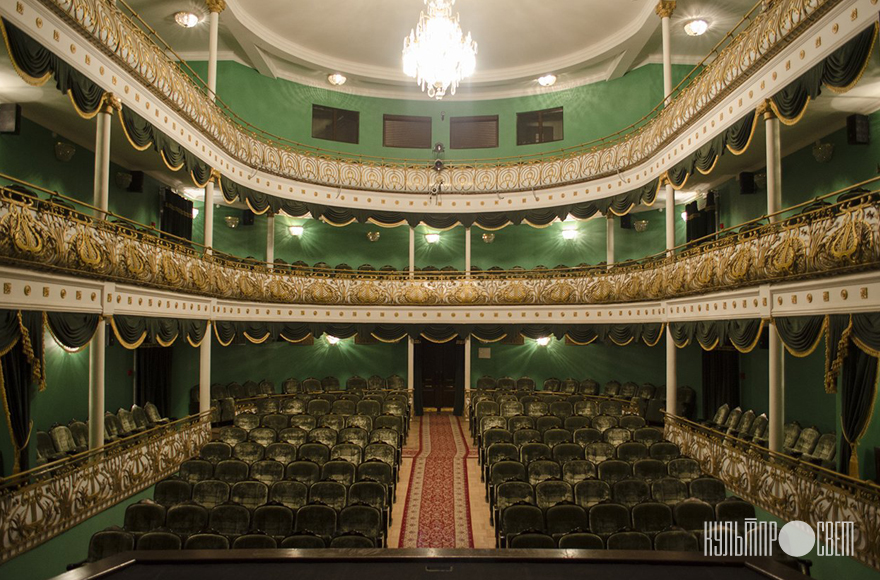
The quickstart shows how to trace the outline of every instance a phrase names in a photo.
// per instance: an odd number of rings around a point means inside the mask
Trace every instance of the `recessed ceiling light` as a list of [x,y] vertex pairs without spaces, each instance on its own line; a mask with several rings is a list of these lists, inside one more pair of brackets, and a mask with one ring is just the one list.
[[328,75],[327,79],[330,84],[336,86],[340,86],[344,84],[347,80],[345,76],[339,73],[335,73]]
[[538,78],[537,81],[542,87],[548,87],[552,86],[556,83],[557,79],[556,75],[548,74]]
[[175,14],[174,16],[176,23],[182,27],[187,28],[192,28],[196,26],[200,21],[200,17],[196,14],[192,12],[181,11]]
[[685,24],[684,28],[686,33],[691,36],[699,36],[704,34],[708,30],[709,26],[708,21],[701,19],[695,19]]

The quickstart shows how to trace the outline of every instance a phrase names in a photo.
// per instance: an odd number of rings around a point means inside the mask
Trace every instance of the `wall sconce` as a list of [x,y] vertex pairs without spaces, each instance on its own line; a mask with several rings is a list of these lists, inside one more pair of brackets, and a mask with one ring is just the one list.
[[438,233],[429,233],[424,235],[427,243],[430,244],[437,244],[440,240],[440,234]]
[[683,211],[680,215],[681,215],[681,219],[686,222],[688,219],[688,213],[687,211]]
[[289,226],[288,230],[291,236],[297,237],[301,237],[304,232],[304,227],[300,225],[293,225]]
[[549,345],[551,341],[551,337],[547,336],[543,337],[540,337],[536,339],[536,343],[540,346],[545,347]]
[[330,345],[335,345],[339,343],[341,339],[337,337],[329,335],[325,335],[326,342]]
[[132,174],[127,172],[120,171],[115,174],[115,183],[117,187],[124,190],[128,189],[132,182],[133,178]]
[[76,151],[76,147],[72,144],[58,141],[54,147],[54,152],[57,160],[63,162],[70,162]]
[[225,216],[224,220],[227,226],[232,229],[236,229],[240,222],[240,218],[236,216]]
[[483,233],[482,235],[482,239],[484,243],[489,244],[493,243],[495,239],[495,234],[493,233]]
[[578,231],[574,229],[567,229],[562,231],[562,235],[563,239],[568,240],[575,240],[578,236]]
[[819,163],[827,163],[832,159],[834,152],[834,145],[831,143],[822,143],[820,139],[813,145],[812,153],[815,160]]
[[633,220],[633,226],[636,232],[641,233],[646,231],[648,226],[648,220]]
[[193,207],[192,212],[192,217],[194,221],[198,216],[200,212],[201,211],[197,208]]
[[375,242],[379,240],[380,238],[380,232],[376,231],[372,231],[367,233],[367,239],[371,242]]

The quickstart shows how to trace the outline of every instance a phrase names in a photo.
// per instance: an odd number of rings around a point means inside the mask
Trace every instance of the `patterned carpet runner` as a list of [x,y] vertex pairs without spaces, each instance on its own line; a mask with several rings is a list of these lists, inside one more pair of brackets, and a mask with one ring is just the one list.
[[466,461],[469,451],[460,418],[448,413],[426,414],[420,420],[418,434],[410,432],[410,437],[419,436],[419,449],[413,460],[411,476],[402,523],[399,548],[468,548],[473,547]]

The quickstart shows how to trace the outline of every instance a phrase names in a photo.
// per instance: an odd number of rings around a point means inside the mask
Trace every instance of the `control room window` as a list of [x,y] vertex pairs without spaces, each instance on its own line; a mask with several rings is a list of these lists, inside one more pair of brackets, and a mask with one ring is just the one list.
[[314,138],[355,144],[359,143],[359,112],[340,109],[318,105],[313,105],[312,126],[312,137]]
[[517,145],[545,143],[563,140],[563,107],[551,109],[522,113],[517,113]]

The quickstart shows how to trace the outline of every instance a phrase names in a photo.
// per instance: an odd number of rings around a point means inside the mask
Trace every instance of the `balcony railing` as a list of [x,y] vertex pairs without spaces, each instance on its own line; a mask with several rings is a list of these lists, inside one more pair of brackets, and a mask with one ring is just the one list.
[[[521,191],[576,183],[619,173],[651,158],[673,139],[682,134],[740,84],[842,0],[777,0],[762,11],[760,1],[674,90],[665,108],[661,103],[639,121],[611,135],[569,148],[533,155],[504,158],[461,160],[447,163],[445,189],[459,193],[476,193]],[[254,127],[233,113],[228,107],[209,98],[203,83],[183,63],[172,60],[175,53],[130,8],[126,11],[112,3],[88,0],[38,0],[67,20],[76,31],[108,54],[142,84],[180,114],[230,156],[256,170],[294,180],[335,187],[430,194],[437,177],[425,159],[397,159],[345,153],[307,146]]]
[[197,454],[199,449],[211,439],[207,414],[194,415],[62,460],[58,461],[0,480],[0,564],[47,541],[106,509],[147,488],[177,471],[181,463]]
[[[854,522],[854,558],[866,565],[880,570],[880,486],[868,481],[857,480],[784,454],[770,451],[764,447],[728,436],[724,433],[678,417],[666,415],[665,438],[678,444],[683,454],[698,461],[704,473],[719,478],[731,492],[760,508],[786,521],[803,521],[816,529],[820,522]],[[827,538],[821,537],[816,542],[825,542]]]
[[667,299],[775,282],[815,278],[877,268],[880,263],[880,190],[855,193],[845,199],[835,198],[842,190],[779,212],[779,221],[767,223],[767,216],[678,248],[672,255],[661,254],[608,267],[602,265],[557,269],[511,270],[468,272],[417,272],[345,271],[260,263],[207,252],[202,248],[108,213],[111,222],[72,209],[69,198],[55,194],[51,201],[40,200],[6,188],[0,188],[0,263],[219,298],[272,303],[391,306],[419,306],[612,304]]

